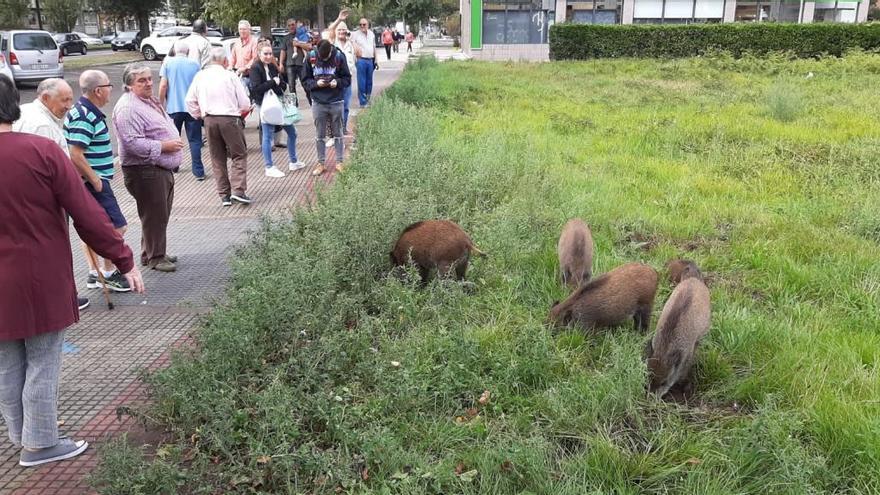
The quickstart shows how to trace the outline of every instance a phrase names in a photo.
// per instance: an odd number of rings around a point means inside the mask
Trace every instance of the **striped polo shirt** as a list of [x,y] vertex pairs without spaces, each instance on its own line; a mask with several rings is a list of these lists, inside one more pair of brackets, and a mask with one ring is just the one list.
[[82,96],[68,113],[64,127],[64,134],[69,146],[76,146],[84,150],[84,155],[89,164],[98,176],[109,180],[113,178],[114,170],[114,160],[108,126],[106,124],[105,115],[90,101],[86,97]]

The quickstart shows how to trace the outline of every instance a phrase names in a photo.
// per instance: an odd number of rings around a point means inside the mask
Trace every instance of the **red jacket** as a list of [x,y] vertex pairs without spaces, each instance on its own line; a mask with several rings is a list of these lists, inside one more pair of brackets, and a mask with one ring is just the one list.
[[133,269],[132,252],[113,227],[106,213],[87,190],[70,160],[54,142],[40,136],[11,132],[0,132],[0,148],[3,152],[0,180],[0,340],[15,340],[66,328],[79,320],[72,266],[72,257],[65,211],[69,214],[80,237],[100,255],[113,261],[122,274]]

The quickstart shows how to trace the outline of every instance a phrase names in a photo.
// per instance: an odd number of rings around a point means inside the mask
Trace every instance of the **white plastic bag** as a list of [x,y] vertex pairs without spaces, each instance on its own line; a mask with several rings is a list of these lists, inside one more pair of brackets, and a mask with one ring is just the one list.
[[284,121],[284,111],[281,103],[274,91],[270,90],[265,93],[261,106],[260,113],[260,119],[262,123],[273,125],[283,125]]

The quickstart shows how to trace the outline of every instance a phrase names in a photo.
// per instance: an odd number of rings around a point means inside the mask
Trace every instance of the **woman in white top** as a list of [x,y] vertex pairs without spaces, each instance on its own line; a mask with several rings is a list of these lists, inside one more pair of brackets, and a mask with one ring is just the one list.
[[[335,21],[328,27],[329,37],[330,41],[345,55],[348,67],[352,74],[356,74],[356,51],[358,47],[350,41],[348,28],[344,21],[347,17],[349,13],[349,9],[343,9]],[[344,87],[343,94],[344,103],[343,122],[343,131],[345,135],[349,135],[348,122],[352,92],[351,86]]]

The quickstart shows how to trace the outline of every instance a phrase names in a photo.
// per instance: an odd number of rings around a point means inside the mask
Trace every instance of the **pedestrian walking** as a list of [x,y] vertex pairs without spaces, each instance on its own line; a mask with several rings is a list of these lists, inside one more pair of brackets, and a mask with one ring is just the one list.
[[375,35],[370,28],[369,21],[365,18],[361,18],[359,22],[359,29],[351,35],[351,40],[354,44],[356,60],[356,67],[358,87],[358,97],[360,107],[368,107],[371,96],[373,81],[373,73],[376,68],[375,53]]
[[206,177],[201,153],[203,144],[203,121],[195,119],[187,112],[184,100],[188,90],[200,68],[198,63],[188,57],[189,51],[189,45],[184,41],[178,41],[175,45],[175,56],[166,57],[160,69],[159,102],[165,107],[166,111],[172,119],[179,135],[183,128],[189,144],[192,166],[192,172],[197,181],[203,181]]
[[[350,35],[347,25],[344,21],[349,16],[349,9],[343,9],[339,14],[337,18],[329,27],[329,33],[331,41],[337,49],[345,55],[350,74],[355,74],[357,70],[356,65],[355,44],[349,39]],[[352,86],[350,85],[343,89],[343,101],[344,105],[343,116],[343,135],[350,135],[348,124],[352,91]]]
[[313,171],[312,175],[320,175],[325,172],[326,150],[325,138],[329,121],[332,134],[335,138],[336,163],[335,167],[337,172],[343,172],[344,150],[344,143],[342,138],[343,102],[343,89],[351,84],[351,75],[344,55],[328,40],[322,40],[309,56],[314,61],[305,66],[304,84],[312,91],[313,102],[312,111],[316,128],[316,139],[318,164]]
[[[250,100],[236,75],[225,69],[226,54],[224,48],[218,47],[212,51],[211,64],[205,69],[197,74],[185,98],[187,110],[195,118],[204,118],[216,187],[223,206],[230,206],[233,200],[243,204],[250,204],[253,199],[246,194],[247,154],[247,147],[244,134],[242,117],[250,108]],[[232,158],[232,169],[230,175],[227,165],[227,158]]]
[[387,56],[387,60],[391,60],[392,47],[394,40],[394,36],[392,31],[387,26],[382,34],[382,42],[385,48],[386,54]]
[[136,201],[138,214],[142,225],[141,264],[162,272],[175,272],[177,267],[177,257],[167,253],[167,227],[173,204],[175,179],[174,175],[179,169],[182,158],[183,143],[173,121],[153,94],[153,77],[151,68],[143,63],[131,63],[123,71],[124,93],[117,102],[113,112],[113,121],[126,188]]
[[408,31],[405,37],[405,39],[407,43],[407,53],[411,53],[413,52],[412,48],[412,44],[414,40],[415,37],[412,31]]
[[[252,99],[256,105],[256,113],[260,115],[261,106],[267,93],[271,92],[281,99],[287,86],[275,62],[271,46],[261,46],[259,55],[259,59],[255,61],[251,69],[250,90]],[[265,167],[265,176],[279,178],[286,176],[283,172],[274,166],[272,154],[272,138],[276,126],[272,124],[261,123],[261,145]],[[284,125],[283,128],[287,134],[287,147],[289,159],[288,170],[293,173],[307,166],[298,160],[296,150],[296,132],[293,125]]]
[[233,42],[231,48],[231,53],[229,62],[231,67],[241,79],[246,89],[250,86],[250,79],[249,75],[251,67],[257,58],[258,50],[256,37],[251,35],[251,26],[248,20],[241,20],[238,24],[238,28],[240,37]]
[[[115,171],[114,159],[109,130],[105,115],[101,109],[109,103],[113,86],[104,72],[96,70],[87,70],[80,75],[79,84],[82,95],[68,112],[64,127],[65,137],[69,148],[71,160],[85,181],[85,187],[105,211],[120,235],[124,235],[127,229],[127,221],[122,212],[111,184]],[[107,288],[116,292],[129,292],[131,288],[126,280],[109,259],[104,259],[101,267],[97,266],[91,256],[85,256],[90,269],[86,281],[87,288],[94,289],[101,287],[100,277],[104,278]],[[84,252],[89,253],[89,247],[84,245]]]
[[122,270],[130,286],[137,292],[143,292],[143,282],[129,249],[104,212],[82,185],[82,180],[67,156],[52,140],[36,135],[12,131],[12,124],[20,118],[19,94],[12,80],[0,74],[0,148],[5,154],[3,161],[3,178],[0,182],[0,276],[0,407],[10,441],[21,449],[19,465],[29,467],[76,457],[88,448],[87,442],[60,435],[57,408],[57,399],[64,330],[79,320],[68,231],[67,214],[72,218],[79,236]]
[[189,57],[199,63],[201,68],[205,68],[210,61],[211,53],[211,42],[206,38],[207,30],[207,25],[205,21],[201,19],[197,19],[192,26],[192,34],[186,38],[189,47]]

